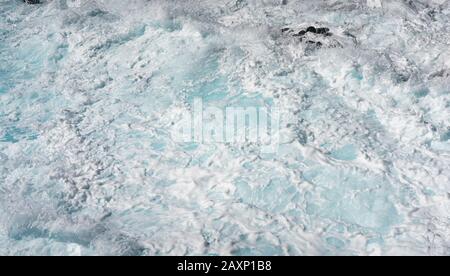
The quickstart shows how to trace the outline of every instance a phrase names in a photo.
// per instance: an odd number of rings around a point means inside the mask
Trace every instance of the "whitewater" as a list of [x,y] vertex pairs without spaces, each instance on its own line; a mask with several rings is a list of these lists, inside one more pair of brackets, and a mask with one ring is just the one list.
[[[450,255],[450,1],[440,0],[182,0],[47,0],[35,5],[13,0],[0,0],[0,255]],[[275,153],[263,153],[257,143],[181,143],[173,139],[170,132],[190,109],[196,96],[208,104],[222,106],[277,106],[280,110],[280,145]]]

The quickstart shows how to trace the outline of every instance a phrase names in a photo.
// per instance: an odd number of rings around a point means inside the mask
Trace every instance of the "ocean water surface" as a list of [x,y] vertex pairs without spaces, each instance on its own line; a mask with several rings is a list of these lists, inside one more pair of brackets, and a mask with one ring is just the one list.
[[[46,0],[40,5],[29,5],[17,0],[0,0],[0,254],[15,255],[449,255],[450,248],[450,0],[383,0],[381,7],[371,5],[365,0],[257,0],[129,0]],[[170,132],[191,108],[195,98],[200,98],[206,106],[277,106],[280,111],[280,145],[275,153],[265,155],[257,144],[177,142]],[[311,26],[329,29],[328,34],[308,32],[302,38],[297,34]]]

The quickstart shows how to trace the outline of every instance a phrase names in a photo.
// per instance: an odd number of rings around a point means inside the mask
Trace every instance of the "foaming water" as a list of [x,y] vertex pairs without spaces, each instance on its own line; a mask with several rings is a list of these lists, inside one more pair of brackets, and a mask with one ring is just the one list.
[[[143,1],[46,1],[41,5],[26,5],[19,1],[0,0],[0,253],[15,255],[350,255],[387,255],[396,254],[447,255],[449,246],[450,140],[449,76],[449,2],[383,1],[383,8],[370,8],[365,1]],[[281,114],[279,151],[266,155],[257,144],[179,143],[171,138],[171,131],[191,109],[195,97],[215,106],[278,106]],[[329,35],[304,31],[311,25],[329,29]],[[303,41],[297,34],[303,30]]]

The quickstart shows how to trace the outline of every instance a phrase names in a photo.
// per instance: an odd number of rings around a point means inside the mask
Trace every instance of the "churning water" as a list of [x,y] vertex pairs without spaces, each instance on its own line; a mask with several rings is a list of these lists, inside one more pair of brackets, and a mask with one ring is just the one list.
[[[450,254],[450,3],[443,0],[382,0],[380,6],[364,0],[301,1],[297,0],[135,0],[131,1],[107,0],[48,0],[39,5],[27,5],[18,0],[0,0],[0,254],[23,255],[99,255],[373,255],[406,254],[433,255]],[[171,131],[190,109],[195,98],[201,98],[206,106],[276,106],[280,109],[279,146],[276,152],[265,155],[257,143],[180,143],[171,138]]]

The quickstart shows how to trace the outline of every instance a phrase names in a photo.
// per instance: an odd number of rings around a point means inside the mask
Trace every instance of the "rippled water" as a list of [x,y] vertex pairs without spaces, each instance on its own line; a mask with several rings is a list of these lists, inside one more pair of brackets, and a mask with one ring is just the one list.
[[[252,0],[88,1],[52,0],[39,5],[25,5],[22,1],[0,0],[0,254],[23,255],[216,255],[396,255],[400,254],[448,255],[450,245],[450,6],[449,1],[385,0],[382,8],[370,8],[363,0],[341,1]],[[276,154],[262,154],[258,145],[178,143],[171,138],[170,131],[189,109],[195,97],[201,97],[206,104],[244,106],[277,105],[281,111],[281,146]],[[310,25],[329,28],[332,37],[312,36],[314,45],[281,30],[286,27],[299,31]]]

